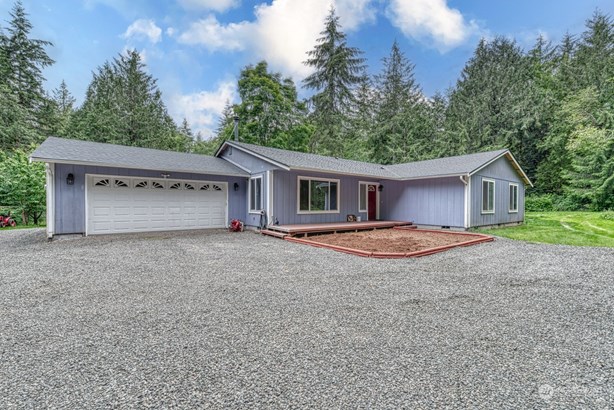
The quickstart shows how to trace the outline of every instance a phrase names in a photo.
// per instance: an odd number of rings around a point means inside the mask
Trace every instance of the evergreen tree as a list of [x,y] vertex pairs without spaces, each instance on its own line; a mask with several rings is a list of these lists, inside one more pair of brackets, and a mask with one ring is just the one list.
[[376,91],[368,75],[365,74],[356,91],[356,104],[349,121],[350,127],[348,136],[345,140],[346,147],[344,149],[345,157],[351,159],[364,161],[368,161],[372,159],[368,148],[368,144],[371,137],[374,127],[373,123],[375,114]]
[[311,150],[325,154],[343,156],[344,140],[347,136],[350,115],[356,102],[355,94],[352,90],[364,79],[365,59],[361,57],[362,53],[359,49],[348,46],[346,36],[341,30],[339,19],[332,7],[330,11],[325,20],[325,27],[313,50],[308,52],[308,59],[304,62],[308,66],[314,68],[314,72],[303,80],[304,86],[308,89],[317,91],[311,100],[313,107],[312,117],[315,128],[315,133],[310,144]]
[[71,134],[84,139],[126,145],[182,151],[188,151],[192,141],[180,132],[168,113],[155,79],[145,71],[145,67],[138,52],[133,50],[114,59],[112,63],[107,62],[95,73],[92,81],[88,88],[84,104],[76,113]]
[[463,154],[505,147],[512,149],[519,148],[517,143],[522,139],[520,135],[522,118],[527,114],[528,91],[531,83],[528,63],[515,41],[498,36],[491,42],[482,39],[472,57],[463,70],[455,88],[451,93],[447,114],[446,129],[451,146],[449,154]]
[[378,102],[374,119],[374,129],[369,142],[372,152],[372,159],[377,162],[387,164],[403,162],[414,156],[410,155],[411,147],[417,143],[416,139],[421,137],[414,132],[419,130],[418,123],[414,121],[422,113],[418,104],[421,94],[420,90],[414,79],[414,67],[401,51],[396,40],[393,45],[389,56],[383,59],[383,72],[376,76],[377,90],[376,94]]
[[295,149],[296,147],[288,146],[288,139],[296,127],[301,127],[305,120],[306,112],[306,104],[298,99],[298,95],[294,82],[289,78],[282,78],[281,73],[269,72],[267,61],[262,61],[254,66],[249,65],[242,70],[238,83],[238,89],[241,100],[240,104],[234,106],[233,112],[240,117],[239,131],[240,141],[266,146]]
[[45,101],[45,94],[43,88],[44,78],[42,74],[42,69],[55,63],[47,54],[45,47],[53,45],[48,41],[29,38],[32,27],[21,1],[17,1],[10,12],[10,19],[7,34],[2,40],[5,57],[8,61],[8,65],[4,69],[8,85],[11,91],[17,95],[17,101],[30,115],[30,119],[36,127],[38,119],[37,115],[41,106]]

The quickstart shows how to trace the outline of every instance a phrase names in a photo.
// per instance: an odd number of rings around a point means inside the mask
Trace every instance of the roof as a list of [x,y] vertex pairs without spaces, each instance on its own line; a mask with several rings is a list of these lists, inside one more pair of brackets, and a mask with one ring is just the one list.
[[413,162],[388,166],[389,169],[402,178],[417,178],[430,176],[453,175],[463,175],[471,173],[485,164],[499,157],[503,154],[507,152],[504,148],[503,150],[491,151],[465,155],[441,158],[429,160]]
[[[398,177],[386,168],[387,167],[380,164],[370,163],[320,155],[287,150],[233,141],[227,141],[224,143],[245,150],[257,155],[270,162],[280,164],[288,168],[293,169],[320,171],[325,171],[335,173],[350,174],[394,179]],[[219,153],[224,145],[217,151]]]
[[119,145],[53,137],[48,137],[31,155],[31,160],[35,161],[65,163],[75,163],[83,165],[114,167],[179,172],[236,176],[250,176],[239,168],[220,158],[210,156]]
[[456,156],[392,165],[385,165],[349,160],[338,158],[262,146],[234,141],[226,141],[217,152],[218,155],[225,145],[230,145],[249,152],[275,165],[290,169],[309,170],[323,172],[358,175],[372,177],[397,180],[418,179],[436,177],[464,175],[470,175],[492,162],[503,156],[507,158],[526,183],[532,185],[530,180],[522,170],[510,152],[506,149]]

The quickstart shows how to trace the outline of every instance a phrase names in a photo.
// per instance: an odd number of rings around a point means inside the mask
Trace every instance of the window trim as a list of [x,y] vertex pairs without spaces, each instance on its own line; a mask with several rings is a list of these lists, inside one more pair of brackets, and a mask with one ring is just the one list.
[[[370,183],[362,181],[358,181],[358,212],[361,213],[368,213],[368,186]],[[366,196],[365,201],[365,207],[363,210],[361,207],[361,190],[360,190],[362,185],[366,186],[365,187],[365,192]]]
[[[251,214],[260,214],[264,208],[263,182],[263,178],[262,174],[257,176],[249,177],[248,190],[248,212]],[[256,180],[260,179],[260,187],[261,191],[260,196],[260,209],[252,209],[251,198],[252,185],[252,181]]]
[[[486,178],[482,178],[481,183],[481,214],[495,214],[496,206],[495,208],[496,200],[496,182],[494,179]],[[484,207],[484,182],[492,183],[493,187],[493,197],[492,210],[485,210]]]
[[[510,197],[508,201],[508,213],[518,213],[519,211],[519,184],[517,183],[511,183],[510,181],[508,188],[508,195],[510,195]],[[516,207],[515,209],[509,208],[510,203],[511,199],[511,188],[515,186],[515,194],[516,204],[515,202]]]
[[[321,177],[297,176],[296,195],[296,199],[297,201],[296,206],[297,214],[339,214],[341,206],[340,200],[340,196],[341,188],[340,179],[336,179]],[[300,184],[302,180],[311,181],[333,182],[337,183],[337,210],[331,210],[313,211],[309,210],[305,211],[300,209]],[[309,198],[308,200],[310,208],[311,206],[311,187],[309,193]]]

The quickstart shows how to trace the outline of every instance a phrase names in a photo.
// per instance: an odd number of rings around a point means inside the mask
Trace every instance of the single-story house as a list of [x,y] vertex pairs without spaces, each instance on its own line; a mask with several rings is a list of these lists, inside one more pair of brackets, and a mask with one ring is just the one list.
[[50,137],[33,152],[30,160],[45,162],[47,175],[47,231],[49,237],[60,234],[98,234],[226,227],[231,219],[238,219],[253,227],[275,224],[328,223],[345,221],[348,215],[355,215],[363,220],[401,220],[424,226],[463,229],[480,226],[520,223],[524,220],[524,187],[532,184],[508,149],[394,165],[382,165],[260,146],[234,141],[224,141],[214,156],[182,153]]

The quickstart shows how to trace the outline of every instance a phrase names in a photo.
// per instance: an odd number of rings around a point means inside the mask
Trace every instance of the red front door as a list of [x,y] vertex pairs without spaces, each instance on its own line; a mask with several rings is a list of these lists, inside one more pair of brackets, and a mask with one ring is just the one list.
[[377,220],[377,185],[367,185],[368,195],[368,220]]

